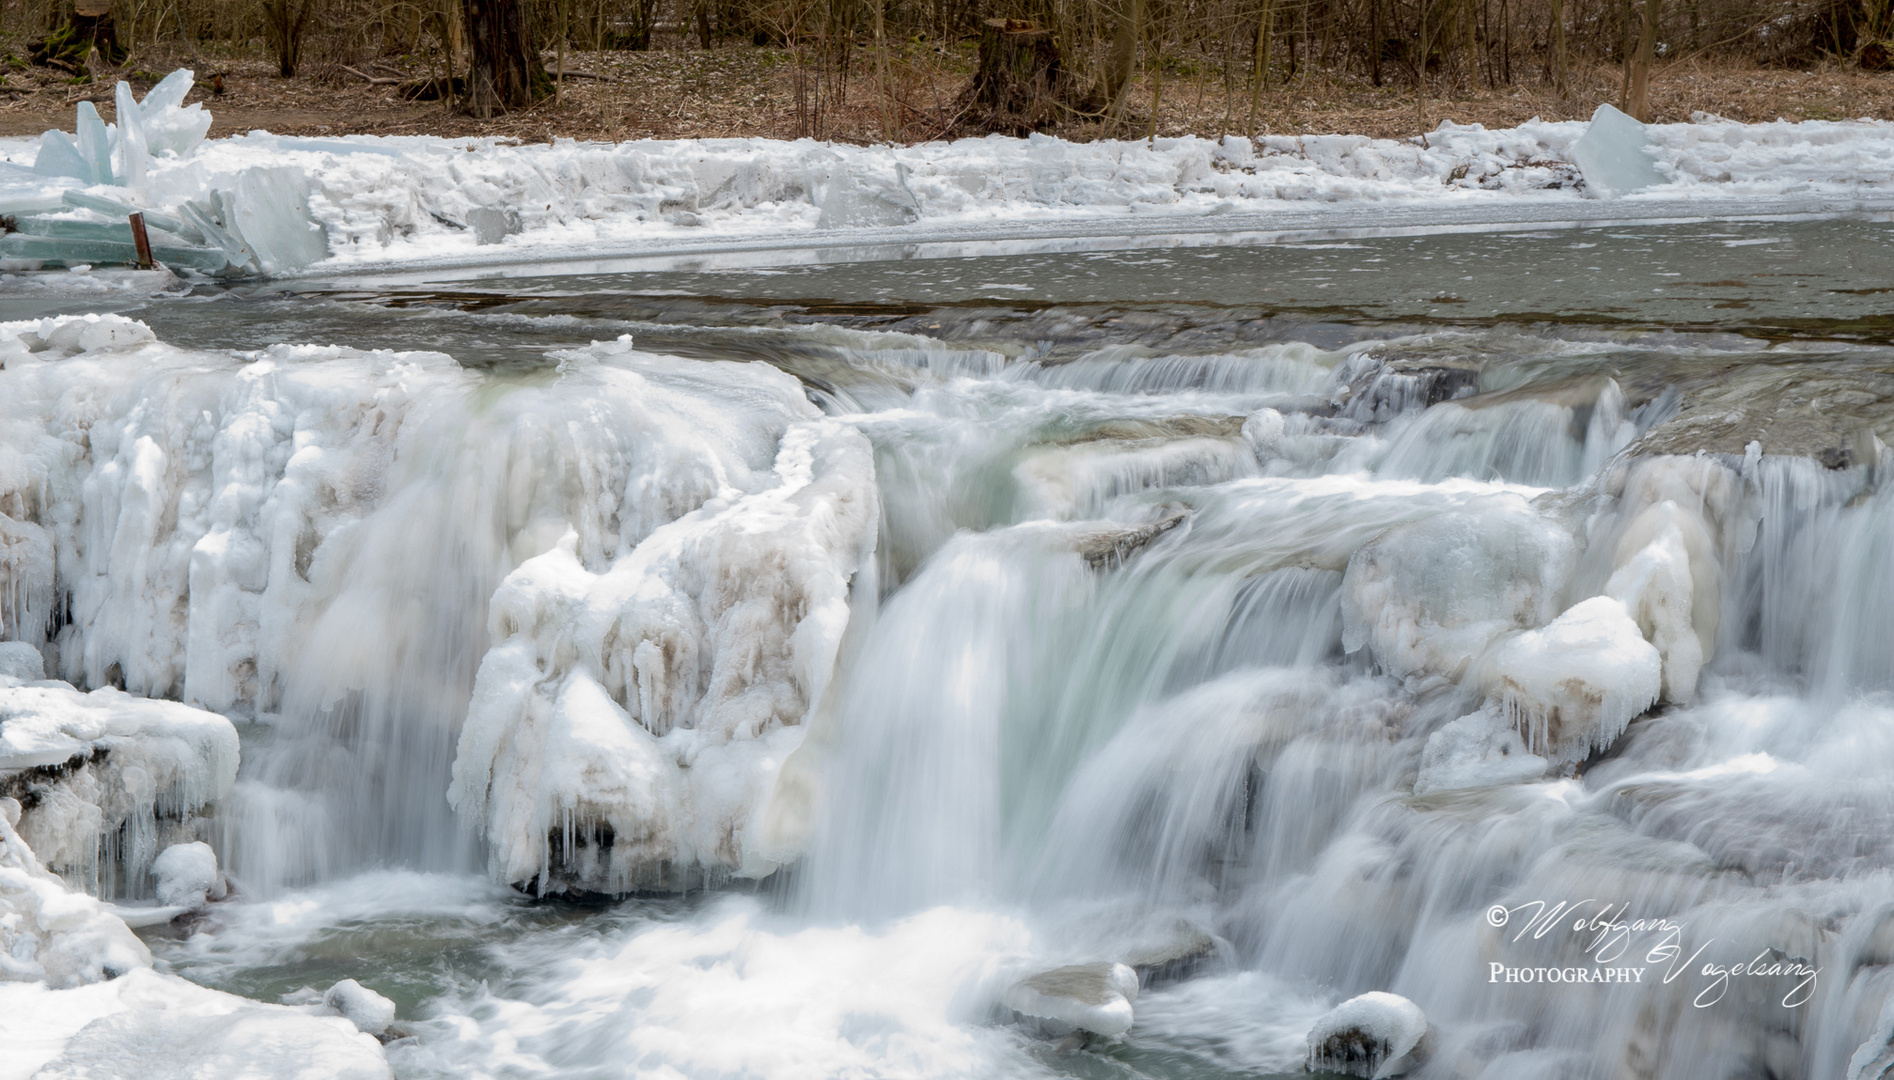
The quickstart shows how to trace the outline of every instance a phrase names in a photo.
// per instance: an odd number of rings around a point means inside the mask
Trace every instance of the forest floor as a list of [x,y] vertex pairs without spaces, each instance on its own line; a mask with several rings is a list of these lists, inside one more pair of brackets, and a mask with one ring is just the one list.
[[[400,85],[430,79],[429,58],[392,56],[345,66],[332,60],[306,63],[296,78],[279,78],[273,63],[259,57],[207,56],[177,50],[137,53],[122,71],[96,70],[90,81],[25,63],[24,37],[0,34],[0,136],[36,134],[51,127],[70,128],[76,102],[91,99],[110,120],[113,80],[127,77],[139,91],[175,67],[193,67],[201,84],[190,100],[203,101],[214,115],[213,136],[259,130],[302,135],[376,134],[493,135],[528,141],[757,136],[781,138],[808,136],[851,142],[918,141],[971,134],[963,114],[974,61],[972,48],[915,51],[891,64],[892,103],[877,94],[870,53],[862,51],[847,82],[825,79],[819,109],[813,90],[817,80],[786,51],[734,43],[707,50],[677,44],[649,51],[568,52],[558,97],[490,121],[471,120],[440,101],[404,101]],[[1621,75],[1615,66],[1579,67],[1560,95],[1534,70],[1496,86],[1450,78],[1431,80],[1425,97],[1416,94],[1412,78],[1397,72],[1377,87],[1368,78],[1307,72],[1297,79],[1274,79],[1259,99],[1252,125],[1250,93],[1241,71],[1228,83],[1213,62],[1167,60],[1157,110],[1159,135],[1348,133],[1400,139],[1431,130],[1442,120],[1506,128],[1531,119],[1585,119],[1600,102],[1617,100]],[[1835,63],[1798,71],[1702,59],[1659,66],[1650,91],[1657,121],[1684,121],[1699,111],[1741,121],[1894,118],[1894,73],[1872,73]],[[1075,121],[1055,133],[1071,139],[1149,134],[1151,86],[1147,78],[1132,89],[1132,119],[1115,127]],[[222,74],[221,93],[213,93],[210,78]]]

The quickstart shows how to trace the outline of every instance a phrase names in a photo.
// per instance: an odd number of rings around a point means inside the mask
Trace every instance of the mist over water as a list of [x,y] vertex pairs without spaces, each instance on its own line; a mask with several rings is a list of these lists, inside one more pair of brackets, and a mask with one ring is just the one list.
[[[241,720],[243,766],[211,833],[241,893],[191,936],[148,939],[187,978],[266,1000],[349,976],[395,999],[412,1034],[388,1048],[399,1076],[1238,1077],[1302,1072],[1310,1026],[1337,1001],[1374,990],[1411,998],[1433,1026],[1427,1078],[1846,1076],[1894,985],[1894,500],[1885,445],[1894,362],[1879,309],[1851,293],[1803,305],[1765,274],[1825,278],[1806,253],[1826,246],[1872,264],[1888,250],[1880,224],[1774,223],[1355,241],[1350,246],[841,265],[343,293],[127,298],[120,307],[178,348],[255,350],[286,340],[412,352],[232,356],[108,378],[100,411],[149,483],[69,476],[43,498],[88,503],[71,630],[55,644],[64,678],[200,703]],[[1036,971],[1119,960],[1145,974],[1130,1032],[1074,1049],[1012,1022],[1001,997]],[[218,462],[291,461],[276,488],[225,478],[199,492],[188,448]],[[621,772],[561,764],[562,747],[620,747]],[[1520,970],[1636,969],[1635,981],[1551,981]],[[146,550],[184,563],[169,579],[125,561]],[[1683,299],[1631,272],[1698,281]],[[675,596],[733,595],[709,616]],[[1523,265],[1570,282],[1518,284]]]

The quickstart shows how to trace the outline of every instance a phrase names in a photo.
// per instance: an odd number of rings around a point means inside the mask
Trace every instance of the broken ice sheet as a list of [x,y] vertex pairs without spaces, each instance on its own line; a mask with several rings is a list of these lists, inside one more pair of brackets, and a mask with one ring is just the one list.
[[1595,112],[1587,131],[1572,146],[1571,157],[1589,188],[1602,195],[1611,196],[1623,195],[1666,183],[1667,179],[1656,169],[1654,160],[1645,148],[1649,141],[1645,125],[1608,104],[1601,104]]

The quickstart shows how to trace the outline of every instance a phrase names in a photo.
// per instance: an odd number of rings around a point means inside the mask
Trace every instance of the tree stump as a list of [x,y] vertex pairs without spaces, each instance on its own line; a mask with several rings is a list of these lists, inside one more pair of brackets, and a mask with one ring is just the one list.
[[105,63],[115,67],[127,58],[128,50],[118,42],[114,21],[108,0],[77,0],[64,23],[44,38],[28,44],[29,58],[34,65],[55,67],[75,75],[86,75],[85,60],[95,49]]
[[482,119],[533,104],[552,92],[552,79],[544,67],[523,16],[521,0],[466,0],[465,7],[468,46],[471,59],[465,108],[469,114]]
[[1052,126],[1064,117],[1069,83],[1053,33],[1028,20],[993,18],[984,21],[978,49],[978,65],[972,87],[973,102],[968,115],[984,131],[1022,136]]

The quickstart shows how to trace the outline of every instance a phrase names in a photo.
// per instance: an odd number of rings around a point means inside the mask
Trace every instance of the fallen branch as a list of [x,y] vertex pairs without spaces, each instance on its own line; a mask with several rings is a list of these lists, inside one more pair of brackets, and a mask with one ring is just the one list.
[[619,82],[620,80],[611,76],[579,71],[567,70],[562,73],[563,78],[570,79],[576,78],[583,79],[589,79],[604,82]]
[[374,85],[398,85],[403,81],[395,78],[373,76],[347,65],[341,65],[342,70],[346,71]]

